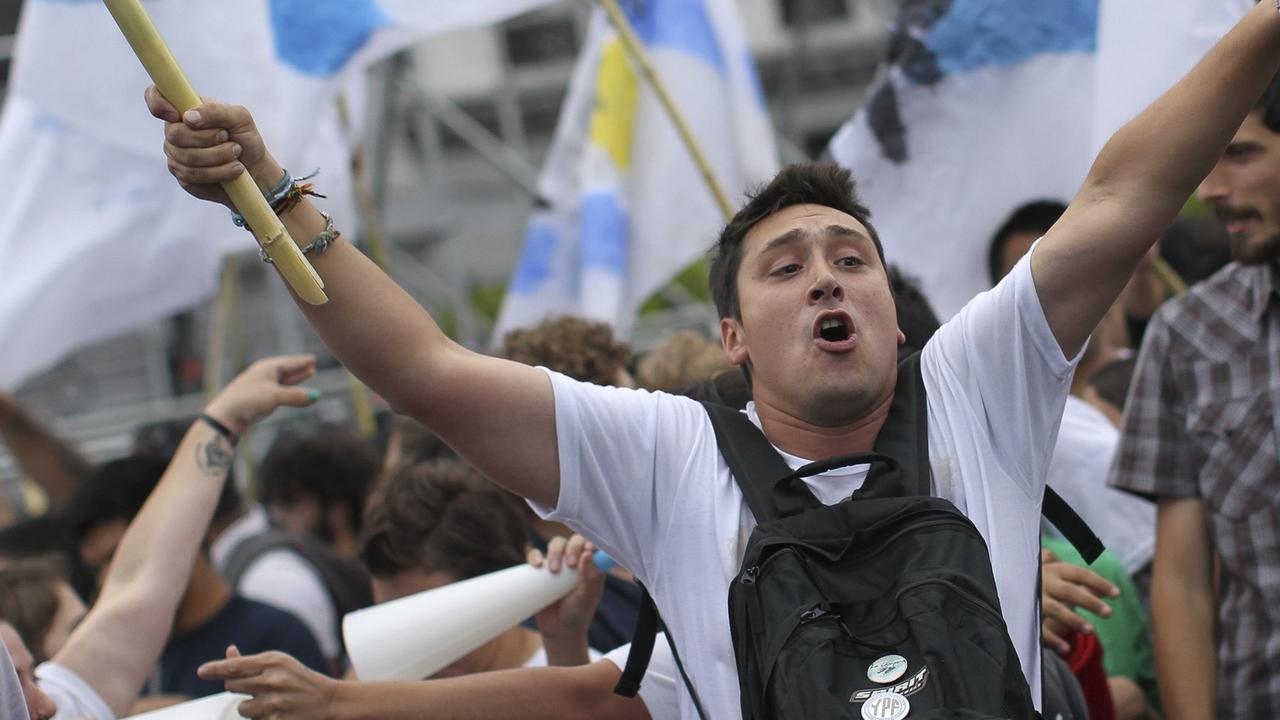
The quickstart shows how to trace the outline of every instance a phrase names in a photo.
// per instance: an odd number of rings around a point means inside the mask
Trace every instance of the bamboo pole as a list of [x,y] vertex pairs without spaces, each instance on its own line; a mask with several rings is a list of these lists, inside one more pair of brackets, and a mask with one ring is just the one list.
[[[237,179],[221,184],[247,223],[261,247],[296,294],[311,306],[327,303],[322,280],[299,250],[249,174],[245,171]],[[201,100],[190,84],[141,4],[140,0],[103,0],[123,34],[161,93],[182,113],[201,104]]]
[[704,181],[714,198],[726,221],[732,218],[734,210],[722,186],[716,177],[706,157],[683,116],[649,58],[643,46],[616,0],[598,0],[618,33],[624,47],[640,74],[651,87],[674,125],[683,143],[695,162]]
[[1152,269],[1171,294],[1176,295],[1182,293],[1187,289],[1187,285],[1185,281],[1167,261],[1160,257],[1156,257],[1152,264]]

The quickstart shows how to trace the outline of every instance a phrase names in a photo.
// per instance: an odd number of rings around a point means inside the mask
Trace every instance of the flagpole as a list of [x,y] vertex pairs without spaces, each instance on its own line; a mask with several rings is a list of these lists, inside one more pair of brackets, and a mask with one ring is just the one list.
[[221,388],[225,378],[224,365],[227,345],[229,341],[229,327],[238,299],[238,280],[239,270],[238,263],[234,255],[229,255],[224,258],[220,281],[220,289],[210,322],[203,377],[203,393],[206,401],[211,400]]
[[[295,244],[251,177],[246,171],[232,181],[221,184],[247,223],[261,247],[296,294],[308,304],[319,305],[327,302],[322,280]],[[159,90],[181,113],[201,104],[201,100],[192,87],[139,0],[103,0],[128,42]]]
[[623,46],[641,74],[656,94],[664,109],[676,128],[677,132],[698,168],[703,179],[714,198],[726,221],[732,218],[734,209],[685,119],[650,60],[643,46],[616,0],[598,0],[618,33]]

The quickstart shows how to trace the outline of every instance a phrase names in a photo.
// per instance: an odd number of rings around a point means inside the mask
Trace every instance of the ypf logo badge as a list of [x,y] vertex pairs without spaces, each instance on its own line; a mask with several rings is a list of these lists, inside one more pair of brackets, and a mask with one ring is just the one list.
[[906,696],[890,691],[876,692],[862,704],[861,713],[863,720],[901,720],[907,716],[910,710],[910,704]]

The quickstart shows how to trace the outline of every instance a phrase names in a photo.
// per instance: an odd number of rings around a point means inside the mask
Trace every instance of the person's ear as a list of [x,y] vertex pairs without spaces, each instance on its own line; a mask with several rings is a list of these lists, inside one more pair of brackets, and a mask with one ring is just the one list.
[[749,353],[747,348],[745,331],[740,320],[733,318],[721,318],[720,325],[722,344],[727,357],[731,364],[738,366],[745,365],[749,359]]

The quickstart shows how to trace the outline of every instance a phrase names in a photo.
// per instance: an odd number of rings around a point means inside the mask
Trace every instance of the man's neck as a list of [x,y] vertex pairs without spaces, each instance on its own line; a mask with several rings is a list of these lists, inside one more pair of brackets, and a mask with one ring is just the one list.
[[887,418],[894,394],[890,392],[887,397],[869,412],[849,422],[830,426],[818,425],[800,418],[763,398],[757,397],[755,407],[765,434],[775,446],[787,453],[808,460],[817,460],[845,453],[869,451],[874,447],[877,437]]
[[204,552],[198,554],[194,564],[190,581],[176,613],[172,635],[176,637],[196,630],[212,619],[227,605],[231,597],[231,590],[213,567]]
[[536,633],[520,625],[499,636],[495,653],[493,670],[502,670],[522,667],[542,646],[541,637]]

